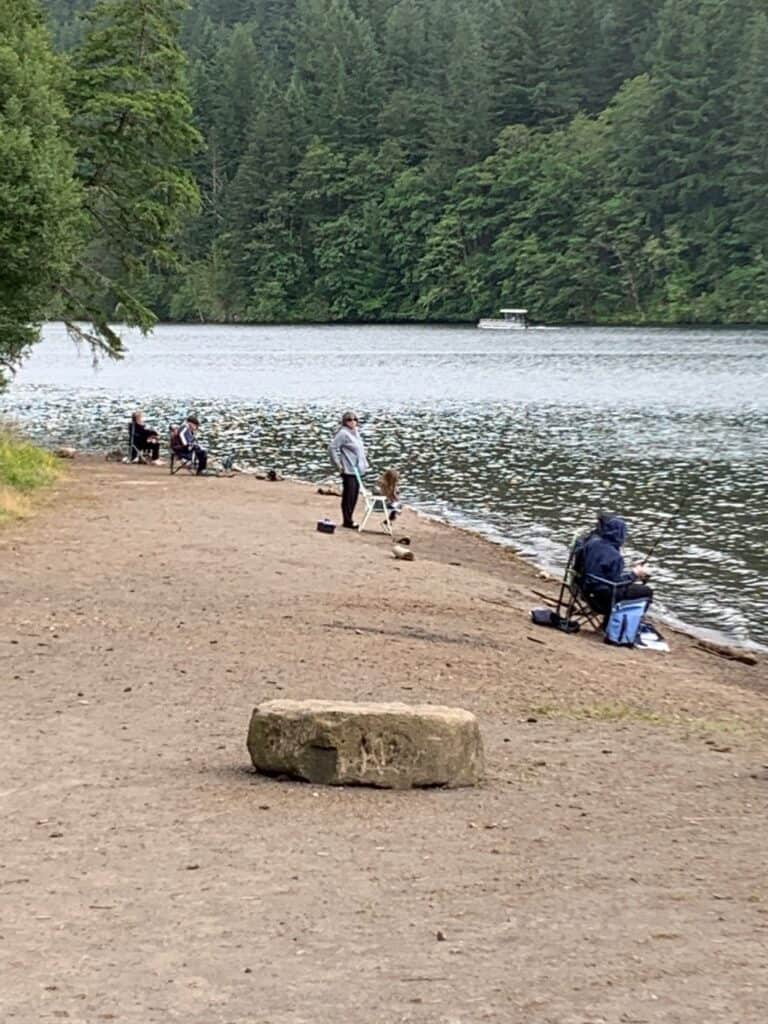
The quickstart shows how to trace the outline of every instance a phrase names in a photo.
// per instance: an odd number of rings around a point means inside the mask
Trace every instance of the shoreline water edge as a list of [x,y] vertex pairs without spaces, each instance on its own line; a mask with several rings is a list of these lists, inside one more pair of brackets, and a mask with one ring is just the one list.
[[[495,548],[512,553],[519,564],[537,575],[542,584],[558,585],[562,576],[563,567],[551,561],[540,561],[526,553],[513,539],[507,537],[492,525],[473,521],[459,509],[448,509],[442,515],[430,509],[427,503],[410,501],[403,504],[403,508],[425,521],[471,537]],[[729,636],[724,632],[699,626],[676,615],[664,605],[663,596],[654,603],[651,615],[653,619],[676,632],[698,641],[704,641],[761,655],[768,653],[768,647],[752,640]],[[336,478],[330,475],[314,480],[288,474],[279,474],[279,480],[315,492],[330,485],[335,486]],[[90,448],[86,451],[78,453],[78,464],[91,468],[109,457],[103,449]],[[268,470],[249,467],[234,475],[266,477]],[[145,468],[152,474],[162,475],[166,465]],[[68,458],[75,458],[75,449],[65,449]],[[50,452],[43,446],[38,446],[43,451]],[[55,483],[56,477],[51,477],[51,484]],[[530,598],[535,599],[533,591]]]
[[[491,545],[510,550],[526,565],[547,576],[542,582],[559,583],[563,572],[562,567],[549,562],[540,562],[530,557],[512,540],[505,537],[491,526],[475,525],[460,521],[460,514],[454,519],[427,511],[413,504],[403,506],[410,509],[420,518],[443,525],[447,528],[465,532]],[[753,640],[733,637],[714,629],[698,626],[677,616],[665,606],[663,600],[655,599],[650,617],[678,632],[697,640],[704,640],[759,654],[768,653],[768,647]],[[307,481],[294,480],[299,484]]]
[[558,329],[548,331],[545,343],[521,331],[512,340],[474,329],[346,328],[159,328],[151,339],[132,338],[125,361],[93,369],[88,358],[75,359],[61,328],[49,324],[43,340],[0,401],[0,413],[14,418],[37,443],[90,449],[125,445],[129,413],[140,408],[165,441],[169,425],[192,411],[201,419],[201,438],[212,459],[230,457],[245,465],[264,465],[300,479],[316,480],[330,469],[326,447],[343,408],[356,408],[370,461],[380,471],[392,466],[401,474],[403,498],[415,506],[508,542],[548,570],[561,566],[574,532],[588,527],[597,508],[611,508],[624,516],[630,527],[628,558],[639,559],[653,547],[656,594],[680,620],[740,643],[768,644],[768,521],[763,500],[768,452],[768,408],[760,382],[768,356],[765,333]]

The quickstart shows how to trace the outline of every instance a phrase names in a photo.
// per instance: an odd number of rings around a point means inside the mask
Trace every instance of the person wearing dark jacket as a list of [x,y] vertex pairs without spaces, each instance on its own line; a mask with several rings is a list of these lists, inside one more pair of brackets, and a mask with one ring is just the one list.
[[199,419],[193,414],[189,414],[179,433],[179,440],[182,446],[181,457],[196,461],[197,475],[201,475],[205,472],[207,465],[207,451],[197,442],[197,433],[199,429]]
[[132,414],[129,426],[129,449],[131,461],[142,461],[146,455],[153,464],[158,461],[160,444],[157,432],[146,426],[143,412],[139,410]]
[[615,601],[642,598],[653,600],[653,590],[647,585],[648,571],[642,563],[627,570],[621,549],[626,539],[627,529],[624,519],[618,516],[598,519],[598,527],[585,543],[584,553],[583,589],[590,604],[598,611],[607,615]]

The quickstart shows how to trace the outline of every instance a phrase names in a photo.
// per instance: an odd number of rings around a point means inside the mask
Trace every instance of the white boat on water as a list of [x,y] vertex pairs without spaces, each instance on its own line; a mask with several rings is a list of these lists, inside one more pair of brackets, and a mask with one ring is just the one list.
[[526,329],[528,325],[527,320],[527,309],[502,309],[501,312],[503,319],[489,318],[484,318],[479,320],[477,327],[482,329],[497,330],[519,330]]

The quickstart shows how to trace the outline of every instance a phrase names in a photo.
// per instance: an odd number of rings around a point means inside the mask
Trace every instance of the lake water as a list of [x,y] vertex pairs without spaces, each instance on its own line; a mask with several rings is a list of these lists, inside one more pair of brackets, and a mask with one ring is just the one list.
[[18,420],[33,436],[54,443],[102,450],[124,442],[129,412],[143,406],[149,423],[161,430],[193,408],[203,421],[201,437],[214,453],[315,481],[328,474],[327,442],[343,407],[358,408],[374,467],[400,467],[405,501],[450,521],[474,527],[549,567],[560,566],[574,529],[590,525],[595,511],[606,506],[623,513],[630,523],[629,555],[645,551],[662,535],[652,566],[657,594],[668,615],[741,642],[768,644],[768,332],[755,330],[533,329],[526,332],[488,332],[465,327],[295,327],[161,326],[149,340],[129,334],[130,353],[123,362],[93,365],[89,351],[77,352],[59,325],[48,325],[41,343],[0,402],[0,415]]

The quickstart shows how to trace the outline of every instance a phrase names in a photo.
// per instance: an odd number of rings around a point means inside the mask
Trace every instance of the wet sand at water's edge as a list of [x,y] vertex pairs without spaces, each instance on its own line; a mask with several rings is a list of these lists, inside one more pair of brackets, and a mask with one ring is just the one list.
[[[527,616],[545,582],[516,556],[470,535],[405,514],[416,562],[394,561],[384,534],[315,533],[318,518],[338,516],[337,502],[299,484],[169,476],[159,469],[78,463],[34,520],[0,531],[0,650],[3,689],[0,870],[0,1019],[31,1024],[48,1021],[213,1024],[316,1024],[413,1022],[418,1024],[763,1023],[768,979],[768,814],[768,666],[735,664],[697,649],[693,639],[671,632],[671,655],[608,648],[586,632],[574,637],[532,627]],[[489,777],[480,789],[401,793],[327,789],[263,779],[250,770],[244,739],[252,707],[272,697],[400,700],[464,706],[478,715],[485,741]]]

